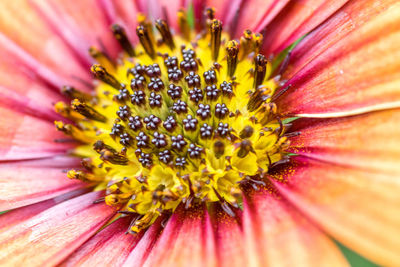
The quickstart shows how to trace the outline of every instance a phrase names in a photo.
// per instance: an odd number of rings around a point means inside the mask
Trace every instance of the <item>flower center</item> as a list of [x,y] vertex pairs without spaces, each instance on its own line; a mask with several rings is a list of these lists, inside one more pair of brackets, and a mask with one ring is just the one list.
[[208,30],[195,35],[190,28],[183,10],[179,12],[178,19],[181,35],[173,35],[165,20],[157,20],[155,24],[158,34],[153,31],[152,24],[141,15],[136,32],[141,45],[134,48],[122,27],[117,25],[111,27],[124,52],[117,64],[110,60],[106,54],[94,48],[90,49],[90,53],[99,63],[92,66],[91,71],[99,82],[93,95],[83,93],[72,87],[65,87],[62,92],[72,100],[70,105],[60,102],[55,105],[56,111],[74,123],[55,122],[57,128],[82,143],[75,149],[73,154],[82,158],[82,169],[68,171],[68,178],[84,180],[95,185],[97,190],[106,190],[105,203],[118,207],[120,213],[132,215],[133,219],[129,231],[136,233],[149,226],[162,213],[174,211],[180,204],[187,207],[200,202],[219,202],[227,213],[234,216],[234,209],[241,207],[242,187],[245,183],[261,184],[270,167],[289,158],[285,151],[289,143],[284,135],[284,126],[276,113],[277,109],[271,98],[277,87],[277,82],[271,78],[271,65],[264,56],[258,53],[263,36],[247,30],[239,41],[228,41],[228,34],[223,31],[221,22],[213,18],[214,11],[208,8],[206,23]]

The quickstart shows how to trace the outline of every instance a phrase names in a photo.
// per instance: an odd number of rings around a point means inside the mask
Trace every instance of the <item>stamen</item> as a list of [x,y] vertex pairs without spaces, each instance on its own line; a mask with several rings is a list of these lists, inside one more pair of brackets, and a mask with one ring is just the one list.
[[216,19],[213,19],[210,26],[211,42],[211,49],[212,59],[215,61],[217,61],[219,54],[220,47],[221,43],[222,23],[222,22]]
[[123,49],[130,57],[134,57],[135,56],[135,52],[133,47],[126,34],[125,29],[121,26],[117,24],[113,24],[111,28],[114,35],[114,36],[119,43]]
[[72,109],[76,111],[87,118],[93,120],[101,122],[106,122],[108,118],[101,114],[91,107],[77,99],[74,99],[71,103]]
[[142,25],[141,25],[137,27],[136,32],[140,42],[142,45],[146,53],[153,59],[155,58],[155,52],[153,43],[149,33],[147,29]]
[[107,69],[114,69],[115,67],[114,63],[111,60],[106,54],[96,48],[96,47],[93,46],[89,48],[89,52],[90,56]]
[[226,50],[227,52],[227,75],[232,78],[236,70],[237,64],[237,60],[239,51],[239,47],[237,41],[233,40],[232,40],[228,42]]
[[92,140],[88,137],[80,130],[76,127],[70,124],[66,124],[60,121],[55,121],[55,125],[57,130],[61,131],[65,134],[72,137],[77,140],[84,143],[90,143],[91,141]]
[[254,87],[257,91],[257,89],[263,82],[266,74],[266,67],[267,61],[264,55],[258,54],[255,59],[255,66],[254,83]]
[[156,27],[160,33],[164,42],[164,44],[165,42],[172,51],[175,47],[174,41],[168,25],[166,21],[161,19],[157,19],[159,20],[156,20]]
[[108,73],[106,69],[100,65],[96,64],[94,64],[93,66],[92,64],[91,70],[95,77],[96,78],[100,80],[118,90],[121,89],[123,89],[121,85],[116,78],[109,73]]

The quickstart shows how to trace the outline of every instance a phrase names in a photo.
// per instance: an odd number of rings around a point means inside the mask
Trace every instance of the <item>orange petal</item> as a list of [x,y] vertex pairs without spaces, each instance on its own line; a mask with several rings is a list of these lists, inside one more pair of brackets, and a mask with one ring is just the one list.
[[17,162],[12,163],[8,163],[0,164],[0,171],[1,175],[0,180],[0,211],[3,211],[35,203],[52,198],[77,189],[87,185],[79,181],[68,179],[62,168],[47,168],[22,166]]
[[364,113],[369,111],[386,109],[400,106],[400,47],[400,32],[398,26],[400,22],[400,4],[389,9],[372,19],[322,53],[298,72],[286,83],[293,87],[279,99],[278,104],[284,114],[295,114],[306,117],[338,117]]
[[[78,79],[89,81],[91,76],[82,65],[72,50],[64,43],[62,39],[55,35],[51,29],[43,22],[41,17],[37,14],[29,4],[27,0],[18,0],[14,1],[5,1],[1,2],[0,15],[0,30],[1,34],[0,43],[0,47],[8,51],[10,57],[16,60],[20,60],[19,64],[28,66],[32,74],[37,73],[50,83],[56,86],[61,86],[65,83],[77,86],[83,85]],[[71,74],[71,70],[74,70],[74,78]]]
[[396,109],[365,114],[351,117],[317,120],[304,119],[303,123],[298,120],[299,125],[293,130],[302,132],[299,136],[291,138],[291,142],[290,151],[301,155],[320,160],[362,169],[370,171],[384,173],[400,176],[400,126],[398,122],[400,121],[400,109]]
[[27,221],[38,214],[62,202],[72,198],[88,192],[88,189],[80,189],[72,191],[62,195],[34,204],[26,206],[16,209],[12,210],[0,215],[0,233],[16,225]]
[[0,265],[5,266],[22,266],[26,265],[33,266],[53,266],[58,264],[93,235],[113,214],[114,210],[110,207],[103,204],[93,204],[93,201],[101,197],[102,192],[92,192],[76,198],[66,201],[51,208],[39,214],[27,221],[23,223],[11,228],[0,235]]
[[302,36],[312,30],[347,2],[348,0],[327,1],[323,0],[295,0],[290,2],[268,26],[265,30],[266,34],[263,49],[265,54],[269,54],[271,53],[276,55],[294,42]]
[[293,51],[290,60],[290,64],[287,70],[284,74],[284,78],[290,78],[292,76],[316,57],[327,49],[341,40],[350,33],[356,30],[370,20],[371,20],[398,2],[397,0],[368,0],[366,1],[350,1],[340,9],[327,20],[315,29],[300,42]]
[[121,218],[111,224],[91,238],[71,255],[59,266],[121,266],[124,262],[141,237],[140,233],[137,235],[125,234],[129,227],[130,217],[124,217],[126,218]]
[[260,260],[259,266],[347,266],[347,263],[340,251],[330,238],[322,232],[301,214],[289,203],[280,196],[272,186],[256,191],[252,191],[245,200],[243,222],[244,234],[246,238],[246,248],[253,253],[251,259],[255,261]]
[[162,266],[181,267],[189,265],[193,267],[198,266],[216,266],[215,250],[213,242],[208,241],[213,240],[212,229],[208,217],[205,215],[204,206],[196,206],[186,210],[181,206],[176,210],[162,233],[143,266]]
[[368,172],[332,164],[328,164],[299,157],[292,159],[292,166],[287,167],[282,174],[275,175],[273,182],[282,195],[317,224],[331,236],[348,247],[374,262],[387,266],[400,261],[399,249],[400,245],[400,184],[397,177],[385,175],[377,172]]
[[9,110],[0,106],[0,111],[2,115],[0,118],[0,160],[30,159],[35,158],[46,157],[63,154],[74,145],[70,143],[56,143],[55,140],[57,139],[61,140],[65,139],[65,135],[57,131],[54,126],[53,123]]

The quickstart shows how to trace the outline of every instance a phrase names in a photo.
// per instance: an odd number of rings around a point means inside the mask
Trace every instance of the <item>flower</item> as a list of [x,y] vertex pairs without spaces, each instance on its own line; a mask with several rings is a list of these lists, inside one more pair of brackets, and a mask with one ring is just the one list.
[[[1,169],[0,210],[8,211],[0,217],[0,264],[5,266],[38,265],[188,266],[342,265],[348,264],[330,237],[379,264],[390,265],[398,262],[400,189],[398,181],[400,156],[399,133],[400,108],[399,77],[400,5],[394,1],[214,1],[129,1],[86,0],[72,3],[65,1],[33,1],[19,0],[2,3],[0,26],[1,65],[0,84]],[[153,33],[151,19],[155,19],[158,36]]]

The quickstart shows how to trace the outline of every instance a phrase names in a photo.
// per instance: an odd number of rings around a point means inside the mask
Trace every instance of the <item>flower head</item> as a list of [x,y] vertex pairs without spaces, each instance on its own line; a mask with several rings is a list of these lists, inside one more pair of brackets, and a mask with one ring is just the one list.
[[[345,265],[346,261],[328,235],[380,264],[391,264],[398,260],[398,228],[399,186],[395,179],[398,175],[399,67],[398,54],[400,14],[397,1],[339,1],[299,2],[215,1],[216,8],[208,8],[204,1],[134,1],[83,0],[72,4],[64,1],[20,1],[5,4],[4,25],[0,24],[0,44],[4,62],[0,76],[2,145],[0,171],[2,183],[0,209],[10,211],[0,216],[0,264],[11,265],[29,264],[175,266],[274,265],[287,263],[293,265]],[[30,35],[15,27],[25,26],[36,34]]]

